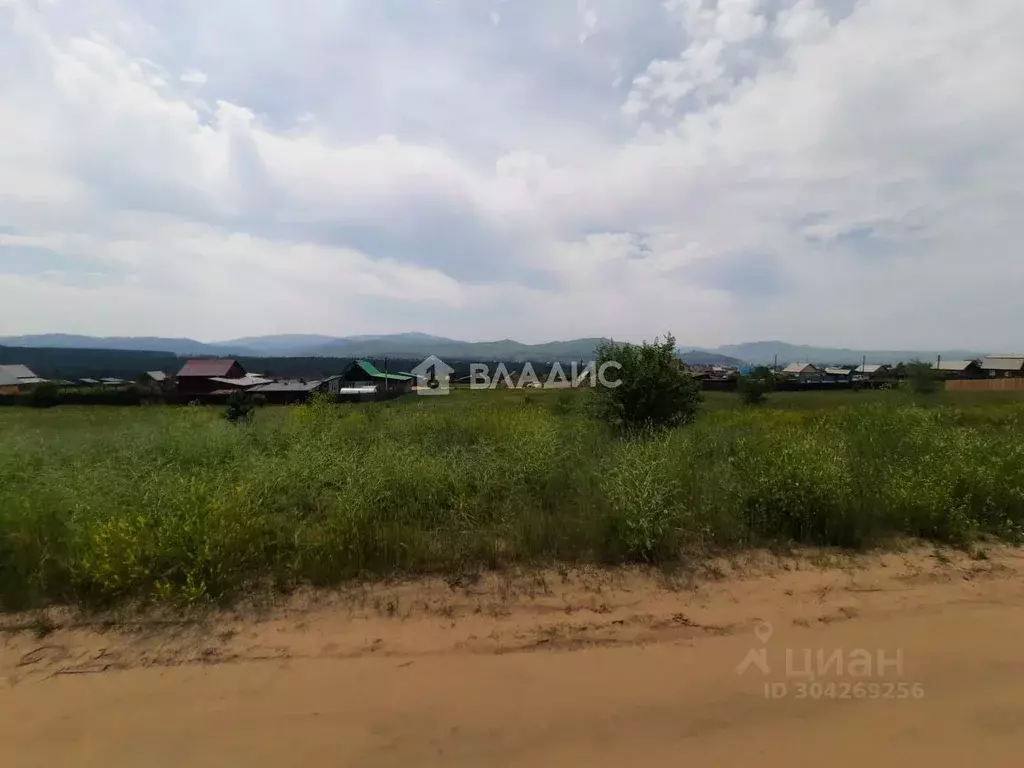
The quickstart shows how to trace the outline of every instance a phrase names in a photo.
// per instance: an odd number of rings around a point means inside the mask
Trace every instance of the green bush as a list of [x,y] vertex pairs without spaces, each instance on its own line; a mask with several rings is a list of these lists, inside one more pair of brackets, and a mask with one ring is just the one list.
[[224,414],[225,419],[231,423],[248,423],[252,418],[256,406],[253,397],[247,393],[243,392],[234,392],[229,397],[227,403],[227,408]]
[[604,342],[598,347],[596,365],[598,371],[609,365],[615,367],[605,376],[612,385],[597,380],[591,392],[590,412],[600,420],[620,430],[630,431],[671,428],[693,421],[699,412],[702,396],[700,384],[686,369],[676,352],[675,338],[669,333],[663,342],[656,338],[653,343],[638,345]]
[[28,405],[37,408],[48,408],[58,405],[60,401],[60,391],[56,384],[45,382],[35,386],[28,394],[26,400]]
[[767,400],[768,396],[776,387],[775,374],[771,369],[762,366],[756,368],[748,374],[741,375],[737,382],[737,391],[742,401],[748,405],[763,405]]
[[913,361],[905,366],[904,370],[906,378],[905,383],[910,392],[916,395],[932,395],[939,391],[942,385],[938,372],[930,364],[919,361]]

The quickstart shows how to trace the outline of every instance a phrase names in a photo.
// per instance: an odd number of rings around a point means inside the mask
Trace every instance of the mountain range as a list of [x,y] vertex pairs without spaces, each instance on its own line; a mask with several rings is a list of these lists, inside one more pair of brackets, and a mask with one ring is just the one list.
[[770,364],[776,361],[782,365],[794,362],[807,362],[826,365],[861,365],[865,360],[869,364],[893,364],[915,360],[930,362],[940,357],[945,360],[958,360],[973,359],[995,353],[990,350],[986,351],[957,349],[943,350],[858,350],[854,349],[797,345],[779,341],[759,341],[719,346],[711,351],[736,358],[752,364]]
[[[0,345],[11,347],[123,350],[162,352],[182,357],[201,356],[376,358],[387,357],[417,359],[433,354],[443,359],[480,361],[535,362],[586,360],[592,357],[601,338],[587,338],[530,345],[508,339],[486,342],[470,342],[420,333],[338,337],[312,334],[295,334],[249,337],[217,342],[202,342],[186,338],[137,337],[96,337],[67,334],[52,334],[0,337]],[[988,353],[965,350],[924,351],[920,350],[864,350],[796,345],[779,341],[760,341],[709,347],[679,347],[682,358],[692,364],[729,365],[810,362],[822,364],[859,364],[866,358],[868,363],[895,363],[916,359],[933,360],[940,356],[945,359],[971,359]]]
[[444,359],[482,361],[533,362],[589,360],[602,339],[594,338],[530,345],[508,339],[490,342],[468,342],[420,333],[401,334],[336,337],[317,335],[279,335],[242,338],[208,343],[185,338],[127,337],[98,337],[64,334],[52,334],[0,337],[0,345],[10,347],[122,350],[162,352],[184,357],[194,356],[368,358],[387,358],[420,359],[432,354]]

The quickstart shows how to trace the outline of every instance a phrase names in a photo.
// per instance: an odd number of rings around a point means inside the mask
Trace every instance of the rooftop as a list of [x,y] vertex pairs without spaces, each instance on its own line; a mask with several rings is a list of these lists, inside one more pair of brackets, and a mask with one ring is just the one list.
[[16,365],[0,365],[0,372],[4,373],[17,379],[34,379],[38,378],[34,372],[30,370],[27,366],[14,364]]
[[209,359],[200,359],[196,360],[188,360],[177,376],[182,377],[202,377],[206,378],[225,377],[231,372],[232,367],[237,364],[237,360]]
[[868,374],[873,374],[885,369],[888,369],[890,366],[882,364],[867,364],[859,366],[855,369],[855,373]]
[[981,363],[982,370],[999,371],[1019,371],[1024,369],[1024,356],[1006,356],[999,355],[982,358]]
[[312,392],[322,383],[318,381],[277,381],[257,386],[250,391],[256,393],[269,393]]
[[253,375],[246,375],[239,378],[229,378],[212,376],[208,378],[212,381],[230,386],[246,388],[260,386],[274,383],[275,382],[271,379]]
[[413,377],[409,375],[394,373],[385,373],[381,371],[369,361],[365,360],[356,360],[351,365],[359,368],[369,377],[373,379],[380,379],[400,381],[410,381]]
[[959,372],[963,371],[976,362],[972,360],[940,360],[937,366],[932,366],[941,371]]
[[791,363],[783,369],[783,373],[802,373],[808,370],[818,370],[813,364],[807,363]]

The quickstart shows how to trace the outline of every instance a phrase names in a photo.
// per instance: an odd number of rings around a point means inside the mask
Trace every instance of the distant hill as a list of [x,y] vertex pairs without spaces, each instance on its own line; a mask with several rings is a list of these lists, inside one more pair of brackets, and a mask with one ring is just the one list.
[[339,339],[331,339],[335,341],[340,340],[356,342],[375,341],[385,339],[398,341],[415,342],[458,342],[452,339],[418,332],[406,332],[408,333],[392,334],[358,335],[343,337]]
[[529,360],[535,362],[582,360],[591,358],[600,339],[593,338],[533,345],[524,344],[509,339],[491,342],[467,342],[419,333],[338,337],[303,334],[249,337],[220,342],[206,343],[190,339],[144,337],[94,337],[64,334],[46,334],[30,336],[0,337],[0,345],[15,347],[120,350],[162,352],[183,356],[277,356],[346,358],[359,357],[399,357],[411,359],[421,359],[433,354],[443,359],[520,362]]
[[524,344],[509,339],[491,342],[468,342],[430,337],[424,338],[414,334],[361,338],[339,339],[314,349],[309,350],[309,354],[336,357],[357,357],[382,356],[412,358],[423,358],[432,354],[446,360],[457,360],[523,362],[528,361],[535,362],[591,360],[601,340],[596,338],[532,345]]
[[[394,334],[341,337],[313,334],[294,334],[248,337],[218,342],[202,342],[186,338],[135,337],[95,337],[66,334],[48,334],[0,338],[0,344],[11,348],[26,347],[55,349],[159,352],[180,357],[200,356],[322,358],[397,358],[419,361],[432,354],[449,361],[562,362],[592,359],[601,338],[588,338],[529,345],[510,339],[485,342],[468,342],[420,333]],[[985,352],[958,350],[929,351],[915,350],[860,350],[799,345],[778,341],[757,341],[710,348],[696,347],[679,353],[684,360],[692,364],[735,366],[746,364],[771,364],[776,358],[781,365],[804,360],[820,364],[859,364],[866,357],[869,364],[895,363],[917,359],[932,361],[939,355],[948,360],[981,357]]]
[[739,367],[745,364],[744,360],[726,355],[702,350],[692,350],[680,353],[680,358],[686,363],[692,365],[705,365],[727,367]]
[[985,352],[958,350],[857,350],[841,348],[817,347],[791,344],[779,341],[760,341],[721,346],[709,351],[737,358],[749,363],[770,364],[777,357],[779,364],[808,361],[823,364],[861,364],[866,356],[868,364],[892,364],[918,359],[932,362],[939,354],[945,359],[971,359],[984,356]]
[[[209,344],[186,338],[130,337],[96,337],[68,334],[42,334],[21,336],[0,337],[0,345],[11,347],[22,347],[68,349],[91,349],[160,352],[183,356],[196,355],[218,355],[226,351],[223,345]],[[243,348],[238,348],[238,353],[248,351]]]
[[236,350],[240,353],[271,356],[278,355],[301,354],[307,351],[335,341],[335,337],[325,335],[307,334],[285,334],[265,336],[240,338],[207,345],[219,350]]

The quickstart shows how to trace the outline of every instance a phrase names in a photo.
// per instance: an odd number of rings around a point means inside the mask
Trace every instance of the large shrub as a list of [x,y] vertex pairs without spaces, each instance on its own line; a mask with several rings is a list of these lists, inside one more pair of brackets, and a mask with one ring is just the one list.
[[605,367],[608,384],[596,380],[591,396],[590,409],[595,416],[616,428],[626,430],[657,429],[673,427],[692,421],[698,413],[702,399],[702,392],[698,381],[688,372],[676,353],[675,338],[669,333],[662,342],[656,337],[653,343],[638,345],[604,342],[598,347],[596,365],[599,372]]
[[60,395],[58,387],[54,384],[49,382],[44,382],[34,387],[27,396],[26,401],[29,406],[39,408],[47,408],[55,406],[60,402]]
[[775,390],[775,373],[767,367],[761,366],[748,373],[739,377],[737,384],[737,391],[743,402],[749,405],[763,405],[767,400],[768,394]]
[[227,409],[224,415],[227,420],[232,423],[248,423],[251,419],[256,406],[254,402],[253,396],[245,392],[235,392],[229,396],[227,403]]
[[941,383],[937,372],[930,364],[915,360],[905,366],[906,385],[910,392],[916,395],[930,395],[935,393],[940,389]]

